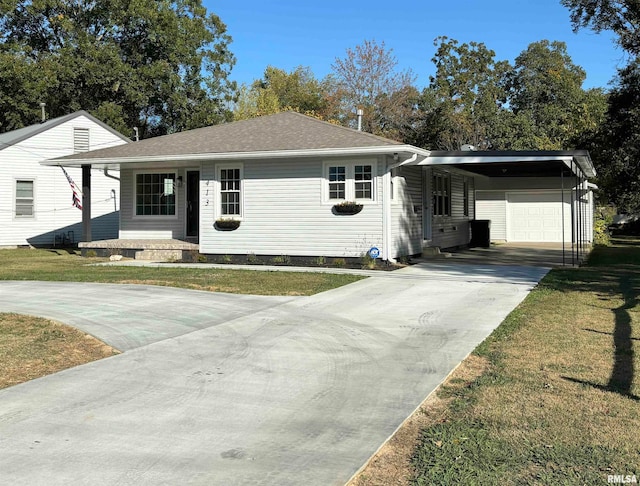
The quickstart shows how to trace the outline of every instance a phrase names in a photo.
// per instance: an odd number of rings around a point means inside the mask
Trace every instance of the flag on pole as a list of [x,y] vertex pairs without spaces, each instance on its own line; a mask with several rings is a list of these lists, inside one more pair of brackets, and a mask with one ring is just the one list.
[[72,178],[68,174],[64,168],[64,167],[60,166],[70,185],[72,190],[72,205],[81,210],[82,209],[81,196],[80,198],[81,193]]

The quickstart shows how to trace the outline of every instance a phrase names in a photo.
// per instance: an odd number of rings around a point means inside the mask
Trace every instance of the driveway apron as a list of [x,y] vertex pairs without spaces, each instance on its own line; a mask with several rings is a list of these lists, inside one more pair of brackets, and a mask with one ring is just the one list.
[[[141,325],[144,314],[136,302],[136,295],[150,295],[125,285],[75,284],[100,295],[99,302],[68,298],[68,284],[36,283],[0,282],[0,309],[47,316],[82,327],[82,318],[92,321],[84,329],[101,338],[127,344],[125,353],[0,391],[0,483],[17,485],[92,484],[135,485],[182,484],[223,485],[343,485],[467,354],[484,339],[525,296],[546,272],[544,268],[468,265],[421,264],[309,297],[280,299],[222,295],[163,288],[154,301],[161,310],[172,303],[171,317],[195,315],[171,327],[169,318],[154,335],[155,314]],[[155,308],[152,297],[145,301],[146,310]],[[141,330],[133,338],[128,326]]]

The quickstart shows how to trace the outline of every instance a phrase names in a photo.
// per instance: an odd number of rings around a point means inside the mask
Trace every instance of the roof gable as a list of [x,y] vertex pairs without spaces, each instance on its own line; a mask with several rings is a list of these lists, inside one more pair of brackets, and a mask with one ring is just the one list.
[[80,110],[71,114],[45,121],[45,122],[25,127],[1,134],[0,135],[0,150],[16,144],[22,141],[30,138],[68,121],[83,116],[125,141],[130,142],[131,140],[114,129],[91,115],[84,110]]
[[136,143],[103,149],[67,157],[65,159],[84,159],[137,157],[178,156],[209,154],[222,154],[260,152],[272,152],[373,147],[403,145],[399,142],[325,122],[308,116],[293,112],[283,112],[277,114],[224,124],[206,127],[143,140]]

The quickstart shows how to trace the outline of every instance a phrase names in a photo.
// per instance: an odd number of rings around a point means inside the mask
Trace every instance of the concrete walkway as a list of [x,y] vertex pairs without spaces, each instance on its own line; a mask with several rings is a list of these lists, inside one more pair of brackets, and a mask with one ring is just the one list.
[[[85,316],[90,322],[92,334],[129,345],[123,354],[0,391],[0,482],[13,485],[100,484],[131,485],[186,484],[219,485],[340,485],[345,483],[462,359],[501,322],[548,270],[542,268],[438,264],[420,264],[393,273],[395,277],[377,276],[310,297],[284,299],[221,295],[164,288],[158,293],[126,286],[91,284],[64,284],[29,282],[0,282],[0,310],[52,316],[79,326]],[[154,338],[155,320],[164,312],[167,317]],[[132,338],[131,328],[144,329],[143,337]],[[171,318],[190,319],[171,326]]]

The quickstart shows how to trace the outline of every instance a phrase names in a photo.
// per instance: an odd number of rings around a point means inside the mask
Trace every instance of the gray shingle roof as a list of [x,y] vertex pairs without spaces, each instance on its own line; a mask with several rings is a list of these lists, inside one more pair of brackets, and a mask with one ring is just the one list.
[[216,154],[300,150],[329,149],[390,146],[403,144],[392,140],[321,121],[308,116],[292,112],[283,112],[278,114],[191,130],[139,141],[139,142],[64,157],[65,160],[81,159],[85,160],[132,157],[157,156],[175,156],[195,154]]
[[0,135],[0,150],[25,140],[56,126],[80,116],[84,116],[111,132],[129,143],[129,139],[112,128],[94,117],[84,110],[81,110],[76,112],[56,118],[45,121],[45,122],[25,127],[1,134]]

